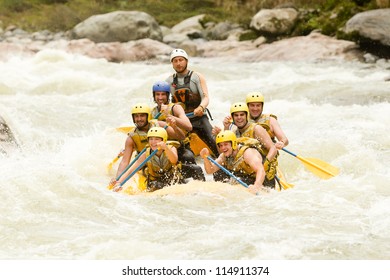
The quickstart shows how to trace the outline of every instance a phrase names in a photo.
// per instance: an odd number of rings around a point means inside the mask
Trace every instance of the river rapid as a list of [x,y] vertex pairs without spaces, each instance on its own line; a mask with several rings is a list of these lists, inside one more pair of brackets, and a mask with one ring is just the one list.
[[340,175],[328,180],[318,178],[293,156],[280,152],[280,165],[289,183],[294,184],[294,188],[257,196],[250,195],[242,187],[213,182],[209,175],[207,182],[193,182],[176,188],[189,188],[180,193],[161,196],[130,196],[109,191],[106,187],[112,175],[107,173],[106,168],[123,146],[126,136],[114,130],[123,124],[132,125],[129,107],[136,102],[147,102],[153,106],[151,88],[155,81],[165,79],[172,69],[168,62],[159,64],[142,62],[119,64],[47,49],[30,58],[12,57],[6,62],[0,62],[0,114],[6,119],[22,148],[0,157],[1,236],[0,259],[29,260],[65,259],[88,260],[173,260],[318,260],[388,260],[390,256],[390,133],[390,81],[390,63],[383,61],[372,64],[353,62],[271,62],[249,63],[230,62],[226,59],[190,58],[189,68],[200,72],[206,77],[211,98],[209,108],[213,117],[212,124],[220,126],[232,103],[244,100],[247,92],[261,89],[266,99],[264,112],[276,114],[290,142],[287,149],[303,157],[320,159],[340,168]]

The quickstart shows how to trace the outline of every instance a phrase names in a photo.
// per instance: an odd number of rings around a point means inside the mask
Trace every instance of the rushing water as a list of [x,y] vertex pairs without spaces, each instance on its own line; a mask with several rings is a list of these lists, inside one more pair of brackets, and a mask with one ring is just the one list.
[[115,127],[131,123],[130,106],[135,102],[143,101],[152,104],[151,87],[154,82],[165,78],[172,70],[170,63],[161,64],[133,63],[119,64],[53,51],[44,51],[31,58],[11,58],[6,62],[0,62],[0,113],[8,122],[21,146],[21,150],[0,157],[1,236],[0,259],[190,259],[194,260],[225,259],[311,260],[318,259],[390,259],[390,253],[390,151],[390,81],[390,64],[383,62],[372,64],[329,62],[306,63],[290,62],[238,63],[219,59],[190,59],[190,68],[200,71],[206,77],[211,97],[210,109],[213,117],[212,125],[220,125],[232,102],[243,101],[247,92],[260,89],[266,96],[265,111],[275,114],[290,141],[288,149],[304,157],[318,158],[340,168],[340,175],[328,180],[318,179],[297,159],[281,151],[280,165],[293,189],[256,196],[250,195],[241,187],[212,182],[210,176],[206,183],[192,182],[179,188],[188,188],[187,192],[162,196],[129,196],[111,192],[106,189],[110,176],[106,171],[107,165],[123,146],[126,136],[115,131]]

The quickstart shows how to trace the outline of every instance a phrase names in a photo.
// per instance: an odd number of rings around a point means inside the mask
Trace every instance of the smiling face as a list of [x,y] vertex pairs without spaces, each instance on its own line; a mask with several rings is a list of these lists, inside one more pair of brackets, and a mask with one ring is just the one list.
[[224,154],[225,157],[231,156],[233,152],[232,143],[231,141],[224,141],[226,142],[221,142],[217,144],[218,146],[219,152]]
[[185,72],[187,68],[187,64],[188,62],[184,57],[178,56],[172,59],[172,65],[174,69],[177,73],[183,73]]
[[248,103],[248,110],[249,108],[250,115],[252,119],[256,119],[261,116],[263,109],[263,103],[261,102],[254,102],[252,103]]
[[245,126],[248,122],[247,117],[247,113],[245,112],[235,112],[231,114],[233,115],[232,116],[234,124],[240,129],[245,127]]
[[133,114],[133,121],[136,126],[140,129],[146,127],[146,126],[148,123],[148,114],[144,113],[137,113]]
[[148,141],[149,145],[152,150],[156,150],[158,147],[158,145],[157,144],[161,142],[162,140],[163,142],[163,139],[159,137],[152,137],[154,136],[150,137],[149,136]]
[[159,91],[156,91],[154,94],[154,100],[158,105],[159,107],[164,104],[168,104],[168,93]]

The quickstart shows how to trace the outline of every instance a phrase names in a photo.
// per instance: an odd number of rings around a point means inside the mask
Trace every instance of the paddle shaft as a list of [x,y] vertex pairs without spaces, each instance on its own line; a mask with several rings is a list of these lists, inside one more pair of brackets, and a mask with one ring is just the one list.
[[117,162],[115,161],[118,161],[121,156],[122,158],[124,150],[125,149],[121,150],[118,154],[112,161],[112,162],[108,165],[112,167],[113,164]]
[[123,170],[119,176],[117,176],[116,180],[119,180],[124,173],[131,167],[142,154],[146,151],[146,146],[144,149],[143,147],[143,151],[142,149],[140,153],[138,153],[138,154],[128,166]]
[[[144,147],[142,151],[141,149],[141,151],[133,160],[125,169],[116,179],[116,180],[120,180],[118,179],[129,169],[142,154],[146,151],[146,147]],[[165,129],[169,126],[167,124],[165,127],[164,125],[164,129]],[[160,112],[159,114],[161,114]]]
[[279,186],[279,190],[283,189],[282,188],[282,185],[280,181],[280,178],[279,177],[275,175],[275,179],[277,182]]
[[284,148],[282,148],[282,150],[295,157],[297,157],[299,156],[294,153]]
[[295,157],[304,163],[304,165],[310,169],[310,168],[314,168],[314,169],[319,171],[317,172],[312,172],[316,175],[320,177],[325,179],[336,176],[338,173],[338,169],[335,167],[329,164],[318,159],[306,159],[284,148],[282,148],[282,150]]
[[158,152],[158,149],[154,150],[139,166],[134,169],[134,171],[130,174],[129,175],[120,185],[121,186],[122,186],[137,172]]
[[223,171],[238,182],[242,185],[247,188],[250,187],[247,184],[237,177],[232,173],[209,156],[207,156],[207,160],[208,159],[221,169]]
[[[134,163],[139,157],[140,156],[145,152],[146,148],[144,148],[134,159],[124,170],[119,176],[117,176],[116,180],[120,180],[119,179]],[[123,155],[124,149],[110,164],[111,166]],[[162,113],[160,112],[158,112],[154,118],[157,119]]]

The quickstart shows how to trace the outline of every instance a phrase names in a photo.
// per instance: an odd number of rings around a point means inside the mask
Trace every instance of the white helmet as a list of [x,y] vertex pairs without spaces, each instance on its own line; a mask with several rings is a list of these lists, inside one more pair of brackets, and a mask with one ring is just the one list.
[[188,54],[182,49],[175,49],[171,52],[170,59],[171,63],[172,61],[175,57],[180,57],[178,56],[184,57],[187,61],[188,59]]

